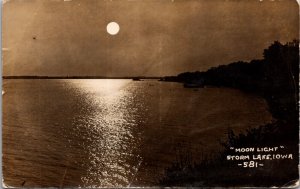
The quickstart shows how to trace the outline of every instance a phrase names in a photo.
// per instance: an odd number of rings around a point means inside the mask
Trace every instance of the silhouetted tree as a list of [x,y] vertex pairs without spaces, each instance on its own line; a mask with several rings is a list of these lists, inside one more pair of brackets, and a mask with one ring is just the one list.
[[275,118],[288,120],[292,117],[297,117],[298,107],[299,60],[299,40],[293,40],[295,41],[289,42],[284,45],[277,41],[276,41],[263,52],[264,59],[260,60],[253,60],[250,62],[245,62],[241,61],[232,63],[227,65],[221,65],[217,67],[213,67],[205,72],[188,72],[182,73],[174,77],[166,77],[165,80],[169,81],[184,82],[182,83],[193,82],[200,80],[204,80],[205,85],[222,86],[236,88],[261,95],[268,101],[271,112]]

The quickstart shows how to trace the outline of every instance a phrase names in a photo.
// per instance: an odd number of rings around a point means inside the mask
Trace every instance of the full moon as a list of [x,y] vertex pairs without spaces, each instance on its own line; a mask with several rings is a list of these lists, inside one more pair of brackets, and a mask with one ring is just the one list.
[[118,23],[114,22],[110,22],[107,26],[106,28],[108,33],[111,35],[115,35],[119,32],[120,28]]

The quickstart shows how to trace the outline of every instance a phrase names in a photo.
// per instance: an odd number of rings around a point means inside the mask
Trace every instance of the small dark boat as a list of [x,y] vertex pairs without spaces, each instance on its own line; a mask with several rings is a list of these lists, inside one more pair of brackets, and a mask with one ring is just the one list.
[[202,88],[205,86],[203,84],[197,83],[184,83],[184,87],[187,88]]
[[187,88],[203,88],[204,87],[204,83],[203,80],[195,80],[197,81],[186,82],[184,83],[184,87]]
[[134,78],[131,80],[136,81],[141,81],[140,78]]

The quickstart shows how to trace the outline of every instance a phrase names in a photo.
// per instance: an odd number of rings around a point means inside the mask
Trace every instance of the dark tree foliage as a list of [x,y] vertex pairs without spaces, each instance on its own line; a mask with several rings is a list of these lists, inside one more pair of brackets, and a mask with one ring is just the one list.
[[276,41],[269,48],[264,50],[264,55],[265,63],[264,68],[265,76],[264,80],[265,86],[264,90],[265,96],[268,101],[274,117],[281,119],[285,119],[293,117],[293,118],[298,120],[298,111],[299,71],[299,41],[294,40],[293,42],[290,42],[284,45]]
[[[299,41],[295,40],[284,45],[276,40],[271,46],[264,50],[264,59],[260,60],[253,60],[250,62],[237,62],[212,68],[204,72],[189,72],[180,74],[176,77],[169,77],[165,80],[172,81],[183,82],[194,82],[198,80],[204,80],[205,85],[228,87],[234,88],[259,95],[266,99],[268,103],[270,111],[275,119],[272,123],[260,126],[248,130],[244,133],[236,135],[229,128],[227,141],[221,143],[225,151],[218,153],[214,159],[205,159],[199,163],[193,164],[175,164],[166,170],[165,177],[159,182],[163,185],[170,186],[232,186],[262,186],[267,187],[276,185],[279,186],[288,186],[298,180],[299,176],[298,169],[299,157],[298,159],[299,127],[298,95],[299,89]],[[292,153],[294,158],[292,161],[287,160],[263,162],[268,164],[268,168],[246,169],[240,168],[225,160],[227,155],[231,153],[230,147],[279,146],[285,145],[285,153]]]
[[176,76],[171,76],[163,78],[166,81],[173,81],[187,83],[192,83],[203,79],[205,85],[209,85],[236,88],[263,96],[269,104],[271,112],[275,118],[282,119],[296,119],[298,116],[298,98],[299,68],[299,40],[293,40],[295,41],[289,42],[284,45],[277,41],[274,42],[271,46],[264,50],[264,59],[260,60],[253,60],[250,62],[245,62],[241,61],[232,63],[227,65],[221,65],[217,67],[213,67],[205,72],[190,72],[182,73]]

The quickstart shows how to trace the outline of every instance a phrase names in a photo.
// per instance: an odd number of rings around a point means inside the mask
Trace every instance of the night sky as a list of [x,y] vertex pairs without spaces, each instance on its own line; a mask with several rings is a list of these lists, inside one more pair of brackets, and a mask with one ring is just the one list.
[[[298,3],[294,0],[203,0],[76,0],[11,0],[5,2],[3,8],[3,75],[19,75],[80,76],[155,76],[174,75],[187,71],[204,71],[211,67],[240,60],[245,61],[262,58],[263,49],[268,47],[273,41],[278,40],[284,43],[299,37]],[[120,26],[119,34],[112,36],[107,33],[106,26],[111,21],[117,22]]]

